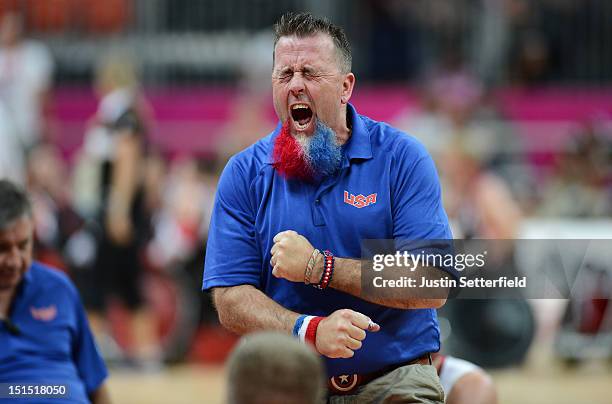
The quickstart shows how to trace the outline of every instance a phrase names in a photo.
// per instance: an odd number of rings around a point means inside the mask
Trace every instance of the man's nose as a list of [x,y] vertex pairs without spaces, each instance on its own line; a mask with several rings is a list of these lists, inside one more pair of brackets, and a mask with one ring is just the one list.
[[289,87],[289,91],[295,96],[296,96],[305,92],[305,84],[304,79],[302,75],[298,73],[299,74],[294,74],[291,80]]

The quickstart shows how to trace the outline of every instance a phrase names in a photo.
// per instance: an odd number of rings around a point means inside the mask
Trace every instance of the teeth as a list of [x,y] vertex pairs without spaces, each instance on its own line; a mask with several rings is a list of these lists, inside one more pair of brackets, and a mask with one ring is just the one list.
[[[307,123],[303,124],[300,124],[300,122],[296,120],[294,122],[295,128],[299,131],[305,131],[310,125],[310,123],[311,119],[309,119]],[[306,104],[296,104],[291,106],[291,111],[311,109],[310,108],[307,104]]]

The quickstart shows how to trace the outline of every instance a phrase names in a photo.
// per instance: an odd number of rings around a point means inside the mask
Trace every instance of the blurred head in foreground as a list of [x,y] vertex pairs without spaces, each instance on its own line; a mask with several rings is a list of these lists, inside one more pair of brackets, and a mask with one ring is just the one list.
[[247,335],[243,338],[228,360],[228,404],[279,404],[286,403],[309,404],[322,402],[324,387],[324,370],[322,361],[309,347],[289,336],[282,334],[270,332],[264,332]]

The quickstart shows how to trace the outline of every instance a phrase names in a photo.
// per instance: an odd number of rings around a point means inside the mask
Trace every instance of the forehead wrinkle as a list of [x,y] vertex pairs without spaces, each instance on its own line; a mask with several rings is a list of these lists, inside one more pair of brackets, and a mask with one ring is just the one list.
[[334,67],[340,71],[340,56],[332,39],[326,35],[322,34],[315,34],[317,35],[302,37],[292,36],[280,38],[276,45],[275,54],[275,70],[281,70],[290,67],[295,71],[301,71],[306,66],[321,71],[329,71]]

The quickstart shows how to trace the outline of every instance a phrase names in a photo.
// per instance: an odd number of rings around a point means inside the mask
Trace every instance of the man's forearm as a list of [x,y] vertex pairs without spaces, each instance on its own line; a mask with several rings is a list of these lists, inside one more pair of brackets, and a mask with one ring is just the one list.
[[[441,287],[427,288],[416,287],[405,290],[398,288],[388,288],[371,293],[370,289],[362,292],[362,274],[361,261],[347,258],[335,258],[335,269],[328,287],[347,293],[369,302],[388,307],[405,309],[438,308],[444,304],[449,290]],[[317,254],[312,245],[305,237],[292,230],[287,230],[278,233],[273,239],[274,244],[270,251],[271,255],[270,264],[273,268],[272,275],[293,282],[318,283],[322,278],[324,263],[323,254]],[[416,270],[410,272],[410,276],[416,279],[440,280],[448,276],[445,272],[436,268],[417,266]],[[401,278],[406,275],[405,268],[399,267],[394,267],[386,269],[386,275]],[[308,267],[309,260],[314,258],[314,267],[311,271]]]
[[[213,297],[222,325],[228,329],[240,335],[263,330],[273,330],[290,334],[299,315],[281,306],[250,284],[226,288],[214,288]],[[354,351],[361,348],[361,343],[366,337],[366,332],[378,332],[381,327],[364,314],[348,309],[340,309],[310,324],[314,324],[314,337],[305,337],[320,354],[332,358],[349,358],[354,355]]]
[[282,307],[259,290],[249,284],[223,288],[215,288],[213,292],[213,299],[219,315],[219,320],[224,327],[237,334],[241,335],[256,331],[267,330],[272,330],[290,333],[299,314]]
[[[440,295],[446,295],[442,292],[432,293],[437,298],[419,297],[415,296],[416,293],[411,293],[399,288],[396,290],[385,290],[384,293],[366,294],[362,293],[362,285],[361,260],[342,258],[335,258],[335,267],[330,287],[376,304],[393,308],[408,309],[439,308],[444,304],[446,299]],[[442,271],[436,268],[418,268],[417,276],[428,276],[432,278],[440,278],[444,275]],[[318,269],[318,273],[322,273],[322,266]]]

